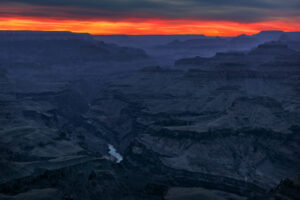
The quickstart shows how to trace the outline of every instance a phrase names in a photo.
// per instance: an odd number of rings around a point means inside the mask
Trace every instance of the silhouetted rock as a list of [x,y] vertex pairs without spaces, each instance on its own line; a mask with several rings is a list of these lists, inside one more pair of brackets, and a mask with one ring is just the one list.
[[272,57],[279,56],[285,56],[289,55],[294,54],[297,52],[293,50],[288,48],[288,46],[282,43],[278,42],[269,42],[271,43],[267,43],[259,45],[258,47],[249,52],[250,55],[267,56],[274,56]]

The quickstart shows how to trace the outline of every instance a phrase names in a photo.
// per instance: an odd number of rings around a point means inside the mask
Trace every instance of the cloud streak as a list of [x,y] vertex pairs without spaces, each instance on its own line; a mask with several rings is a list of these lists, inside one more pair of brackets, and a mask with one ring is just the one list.
[[[112,19],[110,20],[129,18],[153,18],[176,19],[220,20],[226,20],[242,22],[257,22],[275,19],[279,17],[288,19],[292,17],[300,17],[300,1],[296,0],[208,0],[122,0],[63,0],[19,0],[5,1],[1,0],[2,7],[13,7],[16,15],[25,16],[41,16],[74,18],[78,19],[82,18],[97,19]],[[5,12],[0,12],[0,15],[8,14],[10,9]],[[30,9],[30,12],[23,12],[27,10]]]
[[234,36],[242,34],[254,34],[262,30],[272,30],[295,31],[300,30],[300,24],[293,24],[289,23],[288,25],[282,22],[274,22],[244,23],[231,22],[209,21],[187,20],[148,20],[132,22],[121,21],[117,22],[101,21],[56,20],[44,18],[38,20],[27,18],[29,19],[0,18],[0,27],[5,30],[34,30],[57,31],[87,32],[93,34],[120,34],[141,35],[156,34],[160,35],[162,34],[166,35],[171,34],[202,34],[210,36]]
[[[60,30],[69,30],[79,32],[86,32],[104,34],[176,34],[201,34],[205,33],[209,35],[236,35],[240,33],[251,33],[267,29],[279,29],[288,31],[300,31],[299,25],[300,17],[300,0],[182,0],[9,0],[0,0],[0,29],[7,29],[12,30],[23,27],[23,29]],[[22,22],[26,24],[35,24],[36,27],[32,27],[22,26]],[[14,23],[10,22],[15,19]]]

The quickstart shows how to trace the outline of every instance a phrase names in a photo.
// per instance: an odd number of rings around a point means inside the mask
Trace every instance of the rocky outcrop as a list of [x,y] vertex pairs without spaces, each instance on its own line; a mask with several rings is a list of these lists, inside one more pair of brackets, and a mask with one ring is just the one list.
[[293,50],[288,48],[288,46],[284,44],[276,42],[269,42],[271,43],[267,43],[259,45],[258,47],[253,50],[249,52],[249,55],[262,56],[286,56],[297,53]]
[[259,197],[251,198],[251,200],[274,200],[278,199],[295,200],[299,199],[300,193],[300,176],[299,174],[294,177],[282,180],[279,185],[273,188],[269,191],[267,195]]

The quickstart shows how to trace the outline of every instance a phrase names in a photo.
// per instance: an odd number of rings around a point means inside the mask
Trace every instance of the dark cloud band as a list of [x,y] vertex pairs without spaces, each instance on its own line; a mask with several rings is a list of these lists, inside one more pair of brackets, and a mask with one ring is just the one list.
[[56,18],[87,19],[96,19],[119,20],[131,18],[156,18],[179,19],[214,20],[225,20],[241,22],[256,22],[277,19],[275,18],[286,19],[300,16],[300,0],[210,0],[124,0],[12,0],[8,1],[0,0],[1,7],[0,10],[0,16],[10,15],[29,16],[51,17]]

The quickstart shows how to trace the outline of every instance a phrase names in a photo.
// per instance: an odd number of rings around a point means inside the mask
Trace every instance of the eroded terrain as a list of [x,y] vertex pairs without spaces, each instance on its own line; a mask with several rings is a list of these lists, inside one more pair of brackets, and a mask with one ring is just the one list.
[[[211,57],[192,57],[173,60],[174,66],[154,66],[158,61],[142,49],[118,46],[97,41],[87,35],[73,35],[69,33],[58,33],[54,34],[40,33],[32,39],[24,34],[18,37],[9,35],[1,39],[0,93],[0,199],[160,199],[176,200],[187,199],[271,199],[279,195],[292,199],[297,197],[298,178],[281,181],[299,174],[300,130],[300,55],[294,43],[275,37],[275,42],[263,41],[267,43],[239,52],[223,52]],[[293,194],[285,195],[292,187]]]

